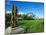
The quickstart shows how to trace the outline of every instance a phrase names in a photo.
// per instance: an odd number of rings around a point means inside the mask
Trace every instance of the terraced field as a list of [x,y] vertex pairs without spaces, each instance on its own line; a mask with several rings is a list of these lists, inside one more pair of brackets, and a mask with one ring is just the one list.
[[44,32],[44,21],[42,20],[22,20],[18,22],[19,24],[18,23],[19,27],[21,27],[25,29],[24,33],[25,31],[25,33],[29,33],[40,32]]

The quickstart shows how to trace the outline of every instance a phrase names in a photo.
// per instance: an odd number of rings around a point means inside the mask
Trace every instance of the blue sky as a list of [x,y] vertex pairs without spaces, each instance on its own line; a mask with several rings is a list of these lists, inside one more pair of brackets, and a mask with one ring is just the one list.
[[37,16],[41,18],[43,18],[44,14],[44,3],[36,2],[29,2],[17,1],[7,1],[5,5],[5,9],[7,13],[8,11],[10,13],[12,11],[12,7],[14,3],[17,7],[18,12],[24,13],[31,12]]

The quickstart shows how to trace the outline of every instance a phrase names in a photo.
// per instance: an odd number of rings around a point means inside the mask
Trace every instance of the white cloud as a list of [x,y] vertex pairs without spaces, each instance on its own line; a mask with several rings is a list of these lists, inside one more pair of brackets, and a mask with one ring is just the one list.
[[6,13],[11,13],[11,11],[6,11]]
[[[16,14],[22,14],[20,15],[25,14],[27,13],[24,12],[20,11]],[[6,13],[12,13],[12,11],[6,11]]]
[[44,14],[43,16],[37,15],[36,14],[35,18],[44,18]]
[[39,18],[44,18],[44,15],[40,15],[42,16],[39,16]]
[[24,12],[18,12],[18,14],[22,14],[20,15],[27,14]]

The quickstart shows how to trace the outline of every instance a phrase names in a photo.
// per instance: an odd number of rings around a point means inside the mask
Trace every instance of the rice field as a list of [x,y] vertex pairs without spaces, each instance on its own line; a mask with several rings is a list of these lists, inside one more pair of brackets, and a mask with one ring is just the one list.
[[44,21],[42,20],[22,20],[18,22],[19,27],[26,29],[23,31],[26,33],[33,33],[40,32],[44,32]]

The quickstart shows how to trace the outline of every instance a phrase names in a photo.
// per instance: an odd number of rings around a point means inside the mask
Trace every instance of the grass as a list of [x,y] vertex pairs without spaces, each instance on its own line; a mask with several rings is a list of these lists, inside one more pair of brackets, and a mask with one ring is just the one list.
[[19,21],[19,27],[21,27],[25,29],[24,32],[27,33],[39,32],[43,32],[44,30],[44,24],[43,20],[21,20],[23,21]]

